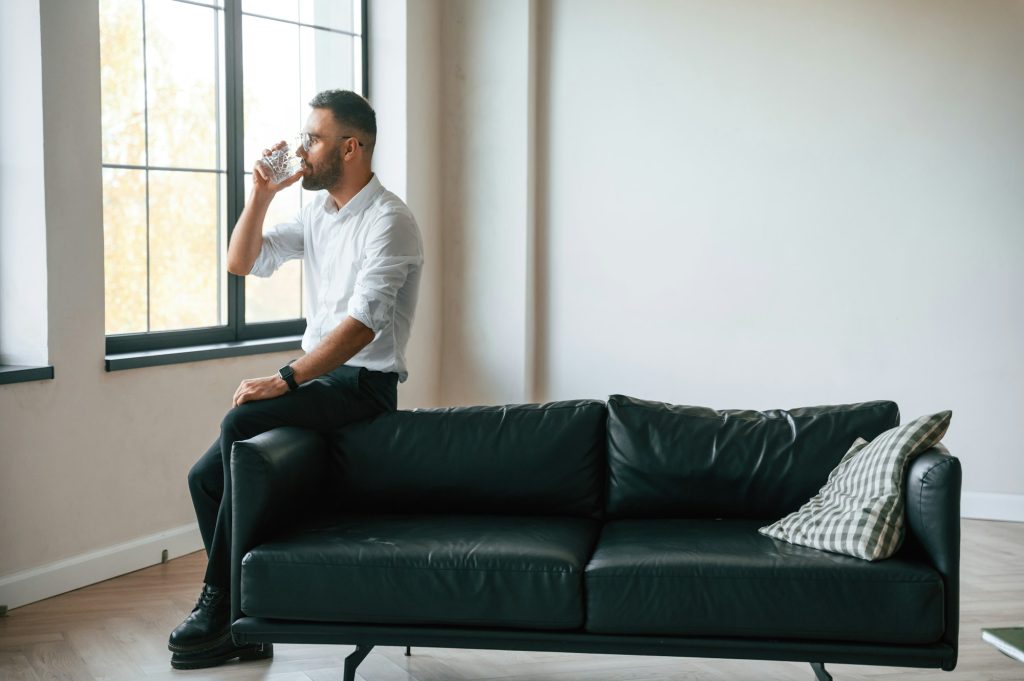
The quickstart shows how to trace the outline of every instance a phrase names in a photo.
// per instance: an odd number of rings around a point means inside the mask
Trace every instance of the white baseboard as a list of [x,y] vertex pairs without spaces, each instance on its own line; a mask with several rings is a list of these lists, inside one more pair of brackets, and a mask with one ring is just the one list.
[[964,491],[961,497],[961,517],[968,518],[1005,521],[1024,522],[1024,495],[970,492]]
[[0,605],[5,605],[11,609],[160,563],[163,550],[168,550],[168,559],[178,557],[204,548],[197,522],[183,526],[13,574],[0,578]]

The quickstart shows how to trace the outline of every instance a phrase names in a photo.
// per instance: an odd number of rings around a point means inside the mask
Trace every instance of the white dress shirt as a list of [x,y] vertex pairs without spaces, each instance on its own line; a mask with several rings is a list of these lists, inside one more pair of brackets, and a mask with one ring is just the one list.
[[338,210],[328,192],[322,191],[289,222],[278,224],[264,232],[261,249],[250,274],[267,278],[287,260],[303,258],[304,296],[307,325],[301,348],[308,354],[349,315],[374,331],[375,339],[345,364],[383,372],[398,372],[401,383],[407,379],[405,348],[409,338],[416,304],[423,261],[422,239],[415,219],[403,201],[382,186],[375,174],[369,183]]

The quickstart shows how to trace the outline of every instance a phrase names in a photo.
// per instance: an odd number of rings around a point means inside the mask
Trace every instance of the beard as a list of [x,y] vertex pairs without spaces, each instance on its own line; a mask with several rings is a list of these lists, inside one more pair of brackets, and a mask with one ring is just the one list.
[[319,163],[320,170],[316,171],[310,166],[306,166],[310,171],[302,177],[302,185],[303,189],[314,191],[325,189],[330,189],[338,184],[342,177],[343,172],[340,158],[336,155],[332,155],[324,161]]

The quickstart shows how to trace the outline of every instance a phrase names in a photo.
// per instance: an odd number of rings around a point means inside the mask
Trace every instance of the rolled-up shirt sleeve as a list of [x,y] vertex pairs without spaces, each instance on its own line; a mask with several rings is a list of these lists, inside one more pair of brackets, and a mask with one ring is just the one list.
[[304,232],[300,216],[296,215],[292,221],[275,225],[264,232],[260,252],[249,274],[259,277],[269,277],[286,262],[293,259],[302,258],[304,251]]
[[353,293],[348,302],[347,314],[377,333],[393,325],[396,299],[409,274],[423,265],[423,255],[418,229],[410,215],[399,213],[389,213],[379,217],[368,238],[356,280]]

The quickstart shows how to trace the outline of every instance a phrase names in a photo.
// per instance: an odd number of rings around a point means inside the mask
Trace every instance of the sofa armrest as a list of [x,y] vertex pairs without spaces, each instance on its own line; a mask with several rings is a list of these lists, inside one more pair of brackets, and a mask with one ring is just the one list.
[[330,475],[330,462],[325,441],[319,433],[304,428],[283,427],[273,429],[250,439],[233,443],[231,455],[231,598],[232,622],[241,616],[240,590],[241,564],[243,556],[269,534],[305,515],[323,499],[324,486]]
[[932,448],[916,458],[908,468],[906,483],[906,514],[909,531],[916,537],[933,564],[943,577],[945,584],[945,631],[942,641],[953,647],[953,657],[946,669],[952,669],[956,663],[959,616],[960,504],[962,474],[959,460],[937,448]]

